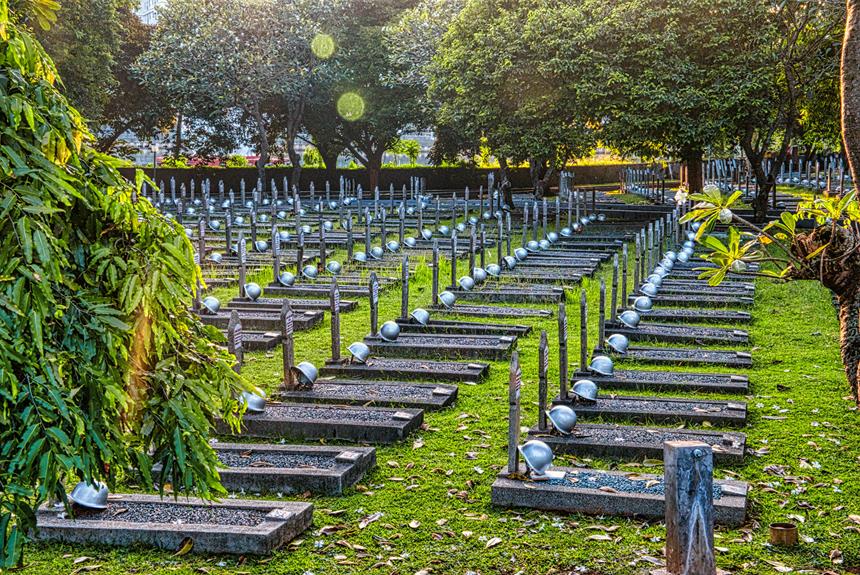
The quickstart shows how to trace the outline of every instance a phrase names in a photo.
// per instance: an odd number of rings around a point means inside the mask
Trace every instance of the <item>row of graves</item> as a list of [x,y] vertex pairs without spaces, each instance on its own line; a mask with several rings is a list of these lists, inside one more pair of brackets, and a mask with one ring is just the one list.
[[[748,484],[730,479],[713,480],[714,465],[729,466],[743,462],[746,436],[734,430],[746,424],[747,412],[744,401],[719,401],[697,398],[697,392],[747,393],[749,380],[741,371],[751,366],[751,354],[738,348],[748,345],[748,332],[732,327],[710,327],[708,323],[738,324],[749,321],[755,287],[737,273],[717,291],[698,278],[694,269],[710,265],[694,255],[695,228],[687,230],[678,251],[668,249],[656,263],[647,256],[636,258],[634,273],[635,292],[617,299],[618,267],[614,265],[610,301],[607,307],[605,284],[600,285],[598,344],[591,350],[587,339],[588,302],[583,290],[579,308],[580,340],[579,369],[568,378],[568,321],[564,303],[558,309],[559,392],[552,392],[547,374],[551,355],[545,331],[541,334],[538,368],[538,421],[530,424],[525,444],[521,439],[521,372],[516,354],[510,363],[508,462],[491,487],[494,505],[592,514],[665,518],[667,533],[667,573],[714,573],[713,524],[740,525],[746,518]],[[599,470],[587,467],[553,467],[554,453],[629,461],[663,458],[664,475]],[[659,366],[730,366],[734,373],[660,371]],[[672,394],[623,396],[614,392],[630,389]],[[684,424],[680,427],[664,427],[659,424]]]
[[[746,484],[711,480],[713,462],[729,465],[743,460],[745,436],[733,429],[746,423],[745,403],[696,399],[695,391],[745,392],[750,382],[741,374],[660,371],[659,365],[720,365],[742,370],[752,364],[749,352],[710,348],[747,345],[746,331],[706,325],[747,322],[754,288],[737,277],[723,290],[710,290],[692,268],[706,264],[693,255],[692,231],[680,223],[681,212],[598,205],[568,185],[554,202],[518,198],[513,211],[502,205],[492,181],[486,193],[430,197],[417,186],[386,202],[377,191],[372,198],[327,190],[323,198],[297,193],[280,201],[273,185],[270,199],[234,202],[232,196],[214,201],[206,186],[198,205],[205,214],[181,212],[183,195],[161,207],[177,218],[196,217],[196,225],[187,229],[208,277],[238,286],[237,296],[224,305],[198,285],[194,308],[204,322],[223,328],[240,372],[246,351],[282,349],[283,373],[277,394],[243,393],[246,410],[239,436],[213,443],[226,489],[253,494],[340,494],[375,466],[375,445],[400,441],[423,424],[425,411],[448,408],[456,401],[459,383],[476,383],[488,376],[489,361],[510,360],[510,421],[508,469],[498,475],[492,489],[493,504],[570,512],[658,517],[686,496],[676,532],[684,521],[738,523],[745,517]],[[167,499],[146,495],[109,495],[104,487],[81,484],[71,493],[78,509],[74,519],[51,507],[40,512],[40,537],[64,541],[123,545],[141,543],[174,550],[192,537],[195,552],[267,553],[292,539],[311,525],[312,503],[241,499],[210,503],[191,498]],[[520,440],[518,338],[531,336],[530,318],[554,316],[558,318],[560,379],[557,393],[549,388],[547,369],[551,356],[545,332],[540,335],[539,416],[523,445]],[[591,350],[587,334],[588,302],[581,292],[579,370],[568,369],[568,319],[564,289],[591,275],[604,263],[613,269],[610,290],[601,281],[598,343]],[[661,457],[666,448],[666,478],[577,468],[552,468],[552,453],[569,453],[632,460]],[[321,367],[297,359],[293,333],[321,323],[324,312],[331,315],[331,358]],[[431,306],[409,308],[410,274],[429,255],[432,274]],[[369,319],[367,336],[343,347],[340,316],[366,305]],[[379,292],[400,286],[401,304],[397,318],[379,318]],[[686,392],[688,397],[615,395],[623,389]],[[272,283],[262,287],[247,280],[254,269],[272,268]],[[701,424],[707,420],[713,428],[677,429],[652,424]],[[348,250],[344,266],[332,259],[332,246]],[[440,277],[440,258],[450,259],[450,280]],[[629,289],[628,253],[633,250],[633,287]],[[342,446],[303,444],[320,439],[346,443]],[[706,507],[691,516],[688,507],[694,500]],[[516,324],[487,322],[488,318],[516,319]],[[523,214],[515,235],[512,214]],[[270,226],[265,238],[256,224]],[[365,250],[354,249],[357,237]]]

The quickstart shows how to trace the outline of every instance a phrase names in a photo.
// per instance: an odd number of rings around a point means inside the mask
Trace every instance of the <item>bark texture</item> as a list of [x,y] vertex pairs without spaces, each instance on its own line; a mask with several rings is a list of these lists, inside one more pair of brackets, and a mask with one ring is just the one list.
[[[793,267],[790,278],[795,279],[818,280],[836,295],[839,307],[841,356],[852,394],[860,406],[860,262],[860,230],[856,225],[849,228],[838,226],[821,226],[811,232],[797,235],[792,245],[793,255],[808,263],[801,268]],[[822,253],[810,260],[805,259],[822,246],[827,246]]]

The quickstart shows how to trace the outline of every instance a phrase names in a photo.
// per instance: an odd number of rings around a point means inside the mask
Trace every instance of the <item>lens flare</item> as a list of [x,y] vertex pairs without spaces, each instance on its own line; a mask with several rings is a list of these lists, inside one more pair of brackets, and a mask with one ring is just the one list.
[[347,92],[340,96],[337,102],[337,111],[341,117],[348,121],[357,121],[363,116],[365,109],[365,104],[363,98],[358,94],[354,92]]
[[327,59],[333,55],[335,51],[335,41],[331,35],[323,33],[318,33],[313,39],[311,43],[311,48],[313,52],[318,58]]

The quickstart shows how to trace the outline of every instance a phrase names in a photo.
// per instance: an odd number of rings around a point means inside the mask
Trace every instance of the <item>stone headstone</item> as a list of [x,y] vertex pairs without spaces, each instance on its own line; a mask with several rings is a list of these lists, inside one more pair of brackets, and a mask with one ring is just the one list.
[[246,251],[247,249],[243,231],[239,231],[238,238],[237,252],[239,267],[239,297],[242,298],[246,297],[245,289],[246,277],[246,265],[247,255]]
[[401,303],[400,318],[407,319],[409,312],[409,263],[408,256],[404,255],[402,259],[401,270]]
[[433,239],[432,256],[432,272],[431,297],[432,305],[434,306],[438,305],[439,287],[439,246],[438,239]]
[[280,313],[280,320],[282,344],[283,374],[283,379],[282,384],[285,389],[295,389],[295,381],[291,369],[294,364],[294,323],[293,312],[291,307],[289,301],[285,299],[282,305]]
[[235,358],[234,371],[240,374],[243,361],[243,342],[242,327],[238,312],[237,310],[232,310],[227,329],[227,342],[228,350]]
[[539,344],[538,359],[538,379],[539,383],[538,428],[543,431],[547,429],[547,418],[546,411],[547,407],[548,379],[549,349],[546,330],[542,330]]
[[518,448],[520,432],[520,409],[521,379],[521,373],[519,365],[518,350],[512,353],[509,371],[509,417],[508,440],[508,471],[510,474],[519,473],[520,469],[519,464],[519,453]]
[[558,319],[559,343],[559,376],[560,398],[565,401],[568,396],[568,374],[569,370],[568,365],[568,321],[566,313],[566,306],[564,302],[559,302]]
[[330,293],[331,332],[332,361],[340,361],[340,351],[341,347],[340,332],[340,294],[337,283],[337,279],[333,277]]
[[378,311],[379,289],[378,279],[375,272],[371,272],[369,282],[370,323],[371,336],[376,336],[378,332]]
[[451,286],[456,288],[457,284],[457,230],[452,227],[451,232]]

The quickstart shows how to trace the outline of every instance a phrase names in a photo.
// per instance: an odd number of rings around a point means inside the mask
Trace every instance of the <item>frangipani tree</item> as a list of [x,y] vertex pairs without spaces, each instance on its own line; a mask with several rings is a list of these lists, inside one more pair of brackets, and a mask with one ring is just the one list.
[[[860,406],[860,292],[860,204],[854,191],[844,196],[820,196],[800,203],[795,213],[783,212],[780,218],[760,227],[739,216],[732,208],[741,195],[739,191],[725,196],[714,186],[706,186],[701,194],[693,194],[689,198],[697,203],[681,221],[700,221],[697,238],[710,252],[705,258],[718,266],[702,273],[700,277],[708,279],[711,285],[717,285],[730,273],[754,274],[786,280],[816,280],[833,292],[838,301],[841,333],[841,356],[852,392]],[[724,242],[711,233],[718,223],[728,224],[728,232]],[[757,272],[748,272],[750,262],[766,264]]]

